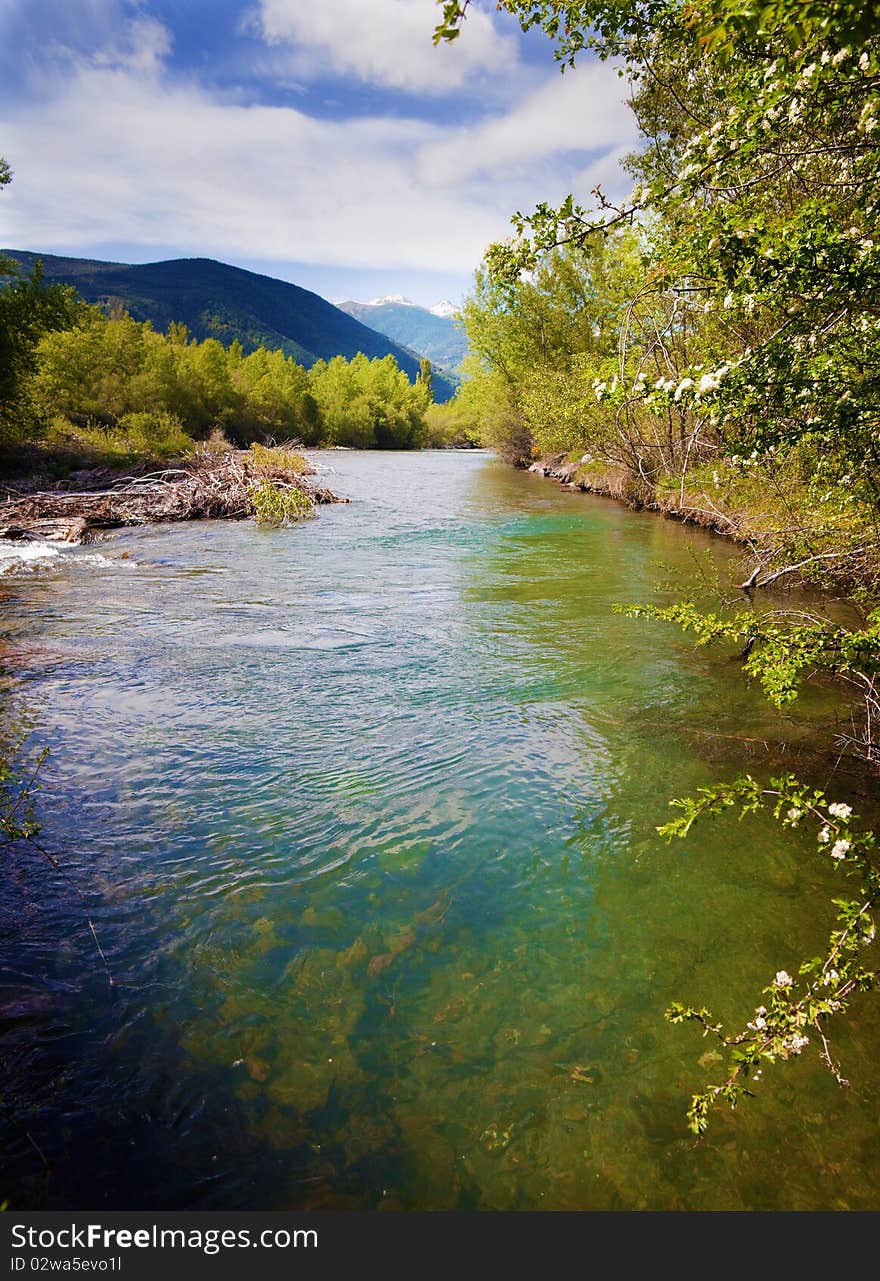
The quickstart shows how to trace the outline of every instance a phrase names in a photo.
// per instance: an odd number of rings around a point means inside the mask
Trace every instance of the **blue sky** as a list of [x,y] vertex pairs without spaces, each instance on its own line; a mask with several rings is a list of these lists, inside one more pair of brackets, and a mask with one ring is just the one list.
[[619,161],[636,141],[623,83],[609,65],[588,61],[562,76],[541,34],[525,35],[490,2],[473,6],[459,41],[435,48],[430,38],[439,10],[431,0],[0,0],[0,153],[13,167],[14,181],[0,196],[0,246],[132,262],[203,255],[293,281],[334,300],[402,293],[425,305],[465,296],[486,245],[509,234],[510,213],[573,191],[585,198],[598,181],[610,195],[628,189]]

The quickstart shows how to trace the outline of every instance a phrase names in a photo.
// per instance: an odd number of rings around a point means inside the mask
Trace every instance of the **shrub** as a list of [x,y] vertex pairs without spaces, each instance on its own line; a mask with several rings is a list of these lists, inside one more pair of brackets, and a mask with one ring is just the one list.
[[167,411],[127,413],[121,417],[116,432],[133,455],[144,455],[161,459],[191,454],[194,448],[194,441],[185,431],[179,419]]
[[200,443],[199,450],[205,452],[214,454],[227,453],[234,449],[234,446],[220,425],[215,425],[212,429],[206,440]]
[[254,442],[251,446],[251,451],[255,468],[262,474],[281,472],[296,476],[311,474],[312,469],[304,458],[299,454],[289,449],[265,446]]
[[294,486],[279,485],[264,479],[252,491],[251,498],[254,518],[259,524],[270,525],[282,525],[314,515],[314,502],[310,495],[301,488]]

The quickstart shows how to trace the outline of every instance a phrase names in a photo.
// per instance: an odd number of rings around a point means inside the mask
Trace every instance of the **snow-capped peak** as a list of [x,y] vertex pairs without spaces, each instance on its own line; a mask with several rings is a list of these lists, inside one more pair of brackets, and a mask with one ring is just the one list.
[[374,299],[367,305],[374,306],[379,306],[387,304],[392,304],[410,306],[415,306],[417,305],[403,295],[393,295]]
[[452,303],[447,300],[443,300],[432,307],[428,309],[434,315],[444,318],[450,318],[456,315],[459,310]]

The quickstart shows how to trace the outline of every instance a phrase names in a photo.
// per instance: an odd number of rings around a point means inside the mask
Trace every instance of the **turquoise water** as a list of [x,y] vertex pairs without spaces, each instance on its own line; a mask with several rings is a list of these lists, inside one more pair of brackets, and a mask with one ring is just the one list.
[[[710,1043],[661,1017],[672,999],[707,1005],[739,1028],[773,974],[823,946],[834,880],[807,839],[793,842],[762,823],[721,822],[670,848],[656,834],[670,798],[737,772],[795,768],[824,784],[830,767],[816,732],[831,703],[818,694],[781,719],[726,653],[701,650],[670,627],[615,616],[614,601],[662,601],[736,580],[732,549],[709,536],[511,471],[481,453],[335,454],[318,455],[329,485],[354,500],[296,528],[268,532],[234,521],[130,530],[2,579],[4,717],[50,748],[39,797],[45,837],[83,893],[116,983],[111,991],[76,893],[47,866],[19,852],[0,895],[4,935],[0,1031],[5,1081],[1,1201],[54,1208],[868,1209],[880,1206],[876,1105],[880,1019],[869,994],[833,1036],[850,1088],[840,1089],[813,1052],[765,1073],[756,1098],[716,1119],[698,1146],[684,1125],[689,1096],[717,1071]],[[836,777],[830,788],[865,808],[858,777]]]

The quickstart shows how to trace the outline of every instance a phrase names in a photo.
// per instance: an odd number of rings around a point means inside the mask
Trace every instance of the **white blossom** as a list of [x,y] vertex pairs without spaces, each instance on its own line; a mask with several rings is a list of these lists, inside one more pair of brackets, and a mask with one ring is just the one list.
[[823,844],[828,842],[830,839],[830,829],[826,826],[820,830],[817,838],[818,842]]
[[845,857],[846,853],[850,848],[850,842],[844,839],[840,839],[835,843],[830,852],[833,859],[841,860]]
[[754,1020],[747,1023],[747,1026],[754,1031],[763,1030],[766,1026],[766,1021],[765,1016],[768,1010],[762,1005],[756,1008]]
[[783,1041],[783,1050],[790,1054],[799,1054],[804,1047],[809,1044],[809,1038],[798,1033],[794,1033]]
[[775,973],[774,986],[779,987],[783,987],[790,986],[793,981],[790,975],[784,970]]
[[850,817],[852,813],[852,807],[844,803],[835,802],[828,805],[828,812],[834,817],[842,819],[846,819]]
[[702,375],[697,386],[697,395],[701,396],[709,392],[716,391],[719,387],[723,378],[729,370],[729,366],[723,365],[717,369],[709,372]]

